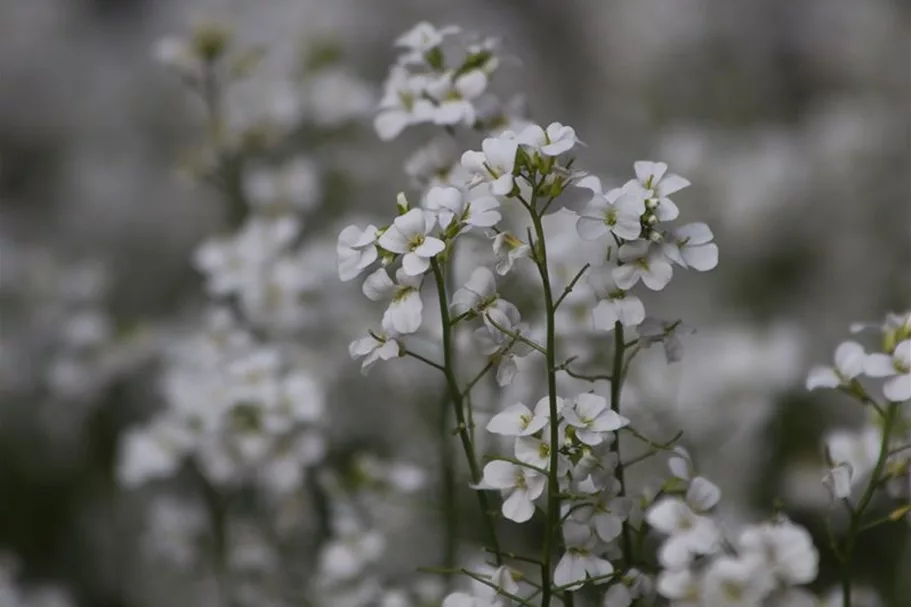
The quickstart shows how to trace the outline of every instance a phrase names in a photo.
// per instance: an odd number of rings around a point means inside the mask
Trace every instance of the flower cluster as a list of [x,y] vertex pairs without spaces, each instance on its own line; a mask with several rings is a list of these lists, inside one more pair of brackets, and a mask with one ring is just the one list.
[[[869,423],[859,430],[837,430],[830,433],[825,440],[825,454],[828,467],[824,481],[835,500],[850,500],[859,484],[882,475],[889,481],[886,486],[892,495],[907,502],[911,497],[911,394],[911,311],[902,315],[890,314],[879,324],[857,324],[851,328],[854,333],[874,332],[880,335],[878,351],[869,352],[858,341],[845,341],[836,348],[833,366],[818,366],[811,369],[806,381],[808,391],[824,388],[838,390],[861,403],[865,408]],[[885,379],[884,383],[874,391],[869,380]],[[880,405],[880,392],[886,402]]]
[[379,137],[384,140],[395,139],[407,126],[428,123],[449,127],[456,125],[473,126],[483,118],[480,107],[491,76],[498,66],[498,61],[493,53],[497,42],[492,39],[468,45],[457,60],[445,48],[446,39],[457,37],[461,30],[457,27],[451,26],[438,29],[427,22],[421,22],[396,40],[396,46],[404,50],[390,70],[374,125]]
[[162,390],[170,407],[154,418],[149,426],[135,429],[128,435],[120,464],[120,476],[125,483],[133,485],[154,477],[169,476],[186,458],[193,458],[212,482],[229,488],[252,478],[278,496],[288,495],[301,485],[304,469],[319,462],[326,450],[320,426],[325,405],[323,384],[315,377],[295,364],[293,356],[277,347],[260,343],[248,332],[240,328],[228,310],[216,309],[210,316],[207,329],[173,345],[169,369],[162,379]]
[[705,477],[694,475],[692,463],[686,451],[678,448],[676,455],[669,460],[673,480],[665,484],[664,496],[657,499],[646,512],[645,520],[655,530],[668,536],[659,550],[659,561],[663,570],[657,578],[657,591],[675,605],[726,607],[761,605],[766,601],[772,604],[813,604],[809,594],[793,587],[812,582],[817,574],[819,557],[808,531],[783,518],[767,523],[745,526],[734,541],[729,540],[711,514],[721,497],[721,490]]

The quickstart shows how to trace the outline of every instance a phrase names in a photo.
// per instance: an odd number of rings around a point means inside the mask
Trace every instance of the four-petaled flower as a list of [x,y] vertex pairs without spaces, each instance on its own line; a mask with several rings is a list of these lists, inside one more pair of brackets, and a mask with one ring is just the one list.
[[688,224],[672,230],[665,234],[661,246],[662,253],[670,260],[685,268],[692,268],[698,271],[708,271],[716,267],[718,262],[718,246],[713,241],[713,234],[709,227],[704,223],[697,222]]
[[401,267],[396,273],[396,282],[393,282],[384,268],[379,268],[366,279],[362,287],[365,296],[374,301],[388,301],[389,304],[383,316],[382,323],[383,329],[388,332],[400,334],[410,334],[418,330],[421,324],[423,305],[419,291],[423,276],[408,276]]
[[490,193],[495,196],[508,196],[515,186],[514,173],[518,148],[518,142],[512,137],[502,136],[486,138],[482,143],[482,151],[466,151],[461,158],[461,165],[475,176],[475,184],[484,183],[490,183]]
[[434,227],[435,219],[432,213],[419,209],[412,209],[406,213],[397,217],[392,224],[378,239],[378,244],[385,249],[393,253],[404,254],[402,261],[402,267],[405,273],[410,276],[419,276],[426,272],[430,265],[430,260],[445,249],[445,245],[442,240],[429,235]]
[[502,218],[499,211],[500,203],[494,196],[482,196],[469,201],[461,190],[457,188],[448,186],[437,186],[430,189],[426,197],[426,204],[429,210],[434,211],[438,214],[440,227],[446,230],[454,221],[459,226],[488,228],[497,224]]
[[806,390],[812,390],[819,388],[835,388],[848,385],[864,371],[864,367],[867,355],[862,345],[852,341],[848,341],[839,345],[835,352],[834,361],[835,367],[817,366],[812,368],[806,380]]
[[601,181],[596,177],[589,175],[578,181],[575,186],[585,189],[591,190],[593,194],[591,199],[580,213],[576,226],[579,236],[584,240],[595,240],[611,233],[619,238],[632,241],[638,239],[642,233],[641,218],[646,210],[645,200],[641,193],[629,188],[615,188],[603,193]]
[[573,128],[557,122],[553,122],[545,129],[536,124],[529,125],[518,134],[516,138],[518,142],[545,156],[552,157],[558,156],[572,149],[579,141]]
[[679,214],[679,209],[669,196],[689,186],[690,182],[679,175],[667,173],[668,165],[662,162],[638,161],[633,164],[637,179],[628,181],[625,187],[642,189],[647,200],[646,206],[652,210],[659,221],[671,221],[677,218]]
[[614,570],[610,562],[593,553],[598,540],[589,526],[580,524],[570,520],[564,523],[563,528],[566,550],[554,570],[553,581],[556,586],[572,590],[580,588],[590,578],[594,584],[607,583]]
[[496,460],[488,463],[484,468],[482,482],[475,488],[480,489],[500,489],[505,498],[502,505],[502,512],[505,517],[515,522],[521,523],[530,520],[534,513],[534,500],[541,496],[546,485],[547,477],[527,467],[500,460]]
[[661,291],[670,281],[673,274],[672,266],[658,248],[653,246],[646,239],[623,244],[619,249],[619,261],[622,263],[613,269],[613,277],[619,289],[628,290],[634,286],[641,280],[650,290]]
[[605,398],[593,393],[583,393],[573,399],[571,405],[562,412],[566,423],[574,429],[576,437],[582,442],[590,446],[598,445],[605,440],[605,433],[615,431],[629,424],[628,420],[609,408]]
[[883,393],[891,402],[901,402],[911,399],[911,338],[897,344],[891,355],[880,353],[868,355],[864,363],[864,370],[867,376],[876,378],[885,377],[891,378],[883,385]]
[[375,246],[378,230],[375,225],[369,225],[363,230],[353,225],[343,229],[338,238],[337,247],[339,277],[343,281],[348,281],[357,277],[360,273],[377,259],[378,253]]

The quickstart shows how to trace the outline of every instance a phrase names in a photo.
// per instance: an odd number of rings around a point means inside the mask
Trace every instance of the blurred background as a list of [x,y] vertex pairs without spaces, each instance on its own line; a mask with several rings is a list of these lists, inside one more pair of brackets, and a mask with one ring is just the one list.
[[[804,391],[809,366],[827,361],[854,321],[876,321],[911,304],[911,3],[903,0],[464,0],[0,0],[0,554],[0,600],[3,604],[117,607],[214,604],[212,582],[219,572],[204,556],[225,539],[200,521],[217,512],[210,485],[189,469],[176,470],[165,482],[124,483],[124,438],[171,406],[174,374],[193,366],[171,347],[189,340],[205,325],[206,292],[192,259],[199,242],[237,227],[237,208],[193,177],[207,132],[204,105],[154,55],[159,39],[186,34],[202,18],[230,24],[238,46],[269,50],[224,109],[230,124],[248,124],[261,114],[282,125],[305,117],[308,126],[262,155],[271,167],[292,148],[315,162],[309,191],[322,201],[307,212],[305,262],[317,269],[300,290],[309,297],[305,317],[297,320],[295,357],[320,380],[326,457],[343,468],[366,452],[408,463],[433,462],[434,418],[425,405],[439,402],[440,384],[409,362],[379,367],[365,380],[346,349],[378,312],[360,302],[357,286],[337,281],[333,248],[340,226],[389,214],[395,193],[409,185],[402,165],[422,138],[410,133],[389,145],[379,142],[369,122],[394,53],[392,40],[420,20],[500,37],[503,56],[495,87],[505,97],[522,92],[536,121],[571,124],[586,144],[579,162],[599,174],[625,178],[636,159],[663,160],[694,185],[677,199],[685,214],[711,224],[721,251],[719,269],[674,283],[654,307],[697,328],[682,364],[664,368],[640,390],[685,437],[704,473],[722,486],[734,520],[753,520],[781,508],[820,540],[823,567],[815,589],[824,594],[836,579],[822,524],[828,498],[820,483],[820,441],[828,431],[861,425],[861,411],[838,396]],[[238,567],[253,568],[244,605],[286,605],[268,593],[277,559],[252,546],[277,529],[284,539],[277,561],[313,569],[315,549],[306,543],[320,508],[284,495],[278,508],[280,525],[255,526]],[[910,604],[908,526],[881,528],[861,538],[858,579],[894,607]],[[409,512],[408,499],[391,498],[381,522],[386,540],[384,575],[399,580],[436,554],[432,509]],[[245,537],[264,505],[240,491],[241,520],[231,538]],[[414,490],[405,463],[391,484]]]

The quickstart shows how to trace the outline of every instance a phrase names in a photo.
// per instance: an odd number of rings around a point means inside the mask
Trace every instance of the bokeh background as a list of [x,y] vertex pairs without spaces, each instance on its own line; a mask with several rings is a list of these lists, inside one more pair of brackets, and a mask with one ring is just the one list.
[[[205,294],[189,259],[199,241],[232,225],[230,204],[177,169],[206,132],[200,104],[151,54],[156,41],[209,17],[231,24],[240,42],[270,49],[248,89],[251,105],[279,98],[300,62],[301,49],[335,48],[346,71],[364,86],[357,93],[377,97],[394,52],[390,42],[420,19],[501,37],[505,56],[495,87],[506,95],[523,92],[534,119],[572,124],[586,145],[579,161],[600,174],[627,176],[635,159],[664,160],[693,183],[680,206],[713,226],[722,255],[718,270],[674,284],[654,308],[683,318],[699,332],[688,340],[686,360],[646,382],[669,425],[681,427],[705,474],[719,483],[738,518],[765,516],[779,506],[821,538],[826,495],[819,483],[819,442],[827,430],[860,424],[861,412],[838,397],[804,393],[803,382],[810,364],[827,361],[852,322],[875,320],[911,306],[911,4],[906,0],[216,0],[0,0],[0,551],[12,561],[0,584],[34,590],[30,605],[65,605],[47,586],[64,587],[74,605],[106,607],[206,604],[206,575],[148,555],[148,512],[161,493],[193,495],[192,482],[181,478],[165,487],[124,488],[117,478],[117,457],[125,433],[168,405],[158,387],[166,343],[194,329]],[[431,379],[414,384],[415,367],[377,369],[365,380],[347,354],[347,344],[377,311],[341,305],[360,295],[356,286],[338,284],[330,254],[312,313],[322,327],[301,338],[327,381],[332,454],[367,448],[413,461],[432,461],[433,416],[424,411],[440,387]],[[387,215],[396,192],[408,185],[401,165],[422,137],[409,135],[389,145],[378,142],[367,119],[310,144],[325,166],[324,203],[312,222],[312,237],[331,251],[343,218]],[[909,538],[903,526],[867,534],[860,544],[859,578],[894,606],[908,605]],[[402,513],[390,516],[388,570],[402,576],[435,552],[433,523]],[[68,350],[67,319],[78,313],[100,314],[119,336],[88,361]],[[833,561],[823,547],[820,592],[834,583]]]

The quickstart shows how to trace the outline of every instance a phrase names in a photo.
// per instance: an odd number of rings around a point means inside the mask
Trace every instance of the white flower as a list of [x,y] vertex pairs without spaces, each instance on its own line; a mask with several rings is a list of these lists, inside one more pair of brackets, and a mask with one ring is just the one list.
[[548,470],[550,461],[551,446],[549,433],[543,433],[542,437],[528,436],[521,436],[516,439],[514,447],[515,457],[519,461],[541,469]]
[[646,318],[637,328],[639,335],[639,344],[643,347],[648,347],[655,343],[663,343],[667,362],[670,364],[682,360],[683,352],[683,347],[680,335],[691,335],[695,330],[679,321],[663,321],[653,318]]
[[459,26],[445,26],[438,29],[430,23],[422,21],[418,23],[408,31],[398,37],[394,43],[395,46],[407,49],[421,55],[441,45],[445,38],[460,32]]
[[639,298],[616,286],[612,271],[595,271],[590,274],[587,280],[599,301],[592,312],[593,327],[597,330],[612,331],[616,322],[620,322],[624,327],[635,327],[641,324],[645,319],[645,307]]
[[883,386],[883,393],[891,402],[901,402],[911,399],[911,339],[907,339],[897,344],[891,356],[880,353],[869,354],[864,363],[864,371],[868,377],[891,377]]
[[667,174],[668,167],[666,163],[645,161],[639,161],[633,164],[637,178],[627,183],[625,187],[640,187],[645,190],[646,195],[650,201],[647,206],[654,207],[657,218],[661,221],[670,221],[676,219],[679,214],[679,208],[669,199],[670,195],[689,186],[691,182],[675,174]]
[[665,234],[661,247],[661,252],[672,261],[683,267],[692,268],[698,271],[707,271],[716,267],[718,262],[718,246],[713,241],[713,235],[709,227],[704,223],[692,223],[674,229]]
[[818,571],[819,555],[807,530],[787,521],[774,524],[766,524],[748,527],[742,533],[739,539],[741,557],[746,558],[753,556],[763,561],[763,569],[773,576],[781,585],[798,585],[810,583],[816,578]]
[[378,230],[375,225],[369,225],[362,230],[356,226],[352,225],[342,230],[338,238],[337,248],[339,277],[343,281],[348,281],[354,279],[367,267],[377,259],[378,253],[375,246]]
[[257,208],[274,209],[312,209],[319,198],[320,192],[319,174],[313,161],[305,157],[296,157],[277,168],[260,166],[252,168],[244,174],[244,189],[251,204]]
[[445,73],[428,84],[427,93],[438,101],[432,111],[432,121],[439,125],[454,125],[460,123],[470,127],[476,122],[476,110],[472,101],[481,96],[487,87],[488,83],[488,77],[483,71],[476,69],[461,74],[457,76],[452,72]]
[[197,77],[202,71],[202,62],[188,42],[175,36],[168,36],[156,41],[152,53],[155,60],[186,77]]
[[575,429],[575,435],[582,442],[591,446],[600,444],[604,439],[604,433],[615,431],[629,424],[629,420],[610,409],[604,397],[591,393],[583,393],[571,400],[572,405],[563,411],[563,415],[567,424]]
[[343,536],[328,543],[323,549],[319,559],[319,567],[321,575],[334,582],[338,582],[351,580],[360,574],[369,563],[374,562],[384,553],[386,544],[385,538],[378,531],[354,531],[343,534]]
[[545,130],[536,124],[530,124],[517,135],[517,140],[520,144],[530,147],[536,152],[549,157],[558,156],[572,149],[579,141],[573,128],[554,121]]
[[495,268],[498,275],[506,275],[512,268],[515,262],[519,259],[531,257],[531,247],[518,238],[507,232],[501,232],[496,234],[493,241],[493,251],[497,261]]
[[621,264],[613,269],[613,277],[619,289],[628,290],[637,284],[641,280],[650,289],[660,292],[670,281],[673,274],[672,266],[660,252],[659,248],[653,247],[647,240],[640,240],[623,244],[619,250],[619,259]]
[[402,267],[405,273],[410,276],[417,276],[426,272],[430,265],[430,260],[445,249],[445,244],[439,239],[428,235],[435,225],[435,219],[432,214],[421,209],[412,209],[406,213],[397,217],[392,224],[378,239],[378,244],[385,249],[394,253],[403,254]]
[[316,379],[303,370],[297,370],[286,375],[280,382],[281,402],[286,408],[285,412],[295,421],[312,423],[320,420],[325,409],[325,395],[322,387]]
[[351,343],[349,347],[349,353],[352,359],[364,358],[362,365],[362,373],[366,374],[371,366],[378,360],[388,360],[399,356],[399,345],[394,336],[375,333],[356,340]]
[[867,356],[862,346],[856,342],[848,341],[839,345],[835,352],[835,367],[815,366],[810,372],[806,381],[806,390],[814,390],[821,387],[834,388],[848,384],[863,372]]
[[434,110],[433,104],[422,96],[429,83],[428,77],[421,75],[413,75],[401,66],[393,66],[385,84],[384,94],[380,102],[380,109],[374,120],[374,127],[379,137],[385,141],[394,139],[409,125],[428,121],[432,118]]
[[611,542],[621,534],[623,523],[629,517],[633,504],[631,498],[619,497],[622,486],[616,478],[612,476],[607,479],[606,485],[592,503],[576,508],[573,512],[574,519],[594,526],[595,532],[602,541]]
[[609,588],[605,594],[602,607],[630,607],[634,600],[647,597],[652,591],[652,580],[646,575],[635,569],[630,569],[624,574],[620,580]]
[[854,476],[852,466],[846,462],[842,462],[829,469],[823,478],[823,484],[830,492],[834,499],[845,499],[851,496]]
[[519,142],[508,136],[485,138],[482,143],[482,151],[467,151],[462,155],[461,162],[462,166],[475,176],[477,183],[490,183],[490,193],[495,196],[507,196],[513,189],[515,182],[513,174]]
[[704,601],[713,607],[758,607],[771,591],[768,573],[763,570],[761,565],[751,559],[742,559],[726,556],[722,556],[712,561],[704,573],[703,587]]
[[207,289],[212,295],[221,296],[241,292],[257,279],[262,269],[284,252],[297,236],[299,229],[299,223],[292,217],[283,217],[276,219],[267,219],[257,218],[248,220],[236,234],[229,238],[213,238],[204,242],[194,253],[194,263],[207,277]]
[[873,468],[878,455],[882,436],[879,429],[869,425],[859,432],[846,430],[832,432],[826,437],[825,444],[827,460],[837,468],[847,467],[833,472],[839,477],[831,479],[835,490],[835,481],[839,482],[838,492],[846,492],[850,495],[850,488],[846,489],[841,484],[846,480],[852,483],[866,474]]
[[440,225],[445,230],[454,220],[460,225],[471,227],[492,227],[500,221],[501,215],[498,210],[500,204],[498,200],[491,196],[484,196],[468,201],[460,190],[454,187],[444,187],[436,186],[429,190],[426,197],[426,203],[429,209],[437,211]]
[[637,240],[641,234],[641,217],[646,209],[645,201],[641,195],[628,189],[616,188],[603,194],[601,182],[597,177],[589,175],[578,181],[575,186],[590,190],[594,193],[591,199],[580,213],[576,225],[577,232],[582,240],[596,240],[610,233],[625,240]]
[[[538,401],[533,413],[521,402],[510,406],[493,417],[486,426],[488,432],[505,436],[529,436],[536,433],[546,427],[549,421],[549,398],[545,397]],[[558,411],[560,408],[560,401],[558,401]]]
[[597,556],[592,552],[598,540],[589,527],[569,520],[564,523],[563,530],[566,547],[566,551],[556,566],[553,576],[553,583],[559,587],[565,587],[573,590],[582,587],[587,579],[592,578],[595,584],[606,584],[609,580],[606,576],[612,574],[614,570],[610,562]]
[[473,271],[467,283],[453,295],[452,304],[453,311],[459,314],[472,310],[480,316],[491,331],[498,331],[493,323],[497,323],[501,327],[511,330],[513,326],[519,322],[520,317],[519,312],[515,305],[504,299],[500,298],[496,290],[496,282],[493,273],[483,265]]
[[384,268],[379,268],[366,279],[362,288],[365,295],[373,301],[388,301],[389,305],[383,315],[382,326],[385,331],[403,335],[413,333],[419,329],[422,321],[423,304],[420,293],[422,276],[408,276],[401,267],[396,273],[396,282],[392,281]]
[[484,469],[482,482],[477,489],[500,489],[505,497],[502,507],[502,512],[505,517],[515,522],[520,523],[528,521],[534,514],[534,500],[541,496],[544,490],[547,480],[546,476],[523,466],[500,460],[488,462]]
[[701,582],[689,568],[674,570],[661,570],[657,580],[658,593],[674,602],[675,607],[703,607]]
[[694,555],[711,554],[717,550],[720,542],[720,532],[712,520],[693,511],[687,503],[677,497],[664,497],[651,506],[646,514],[646,520],[651,527],[670,536],[663,545],[659,553],[659,559],[665,568],[674,569],[688,565]]

